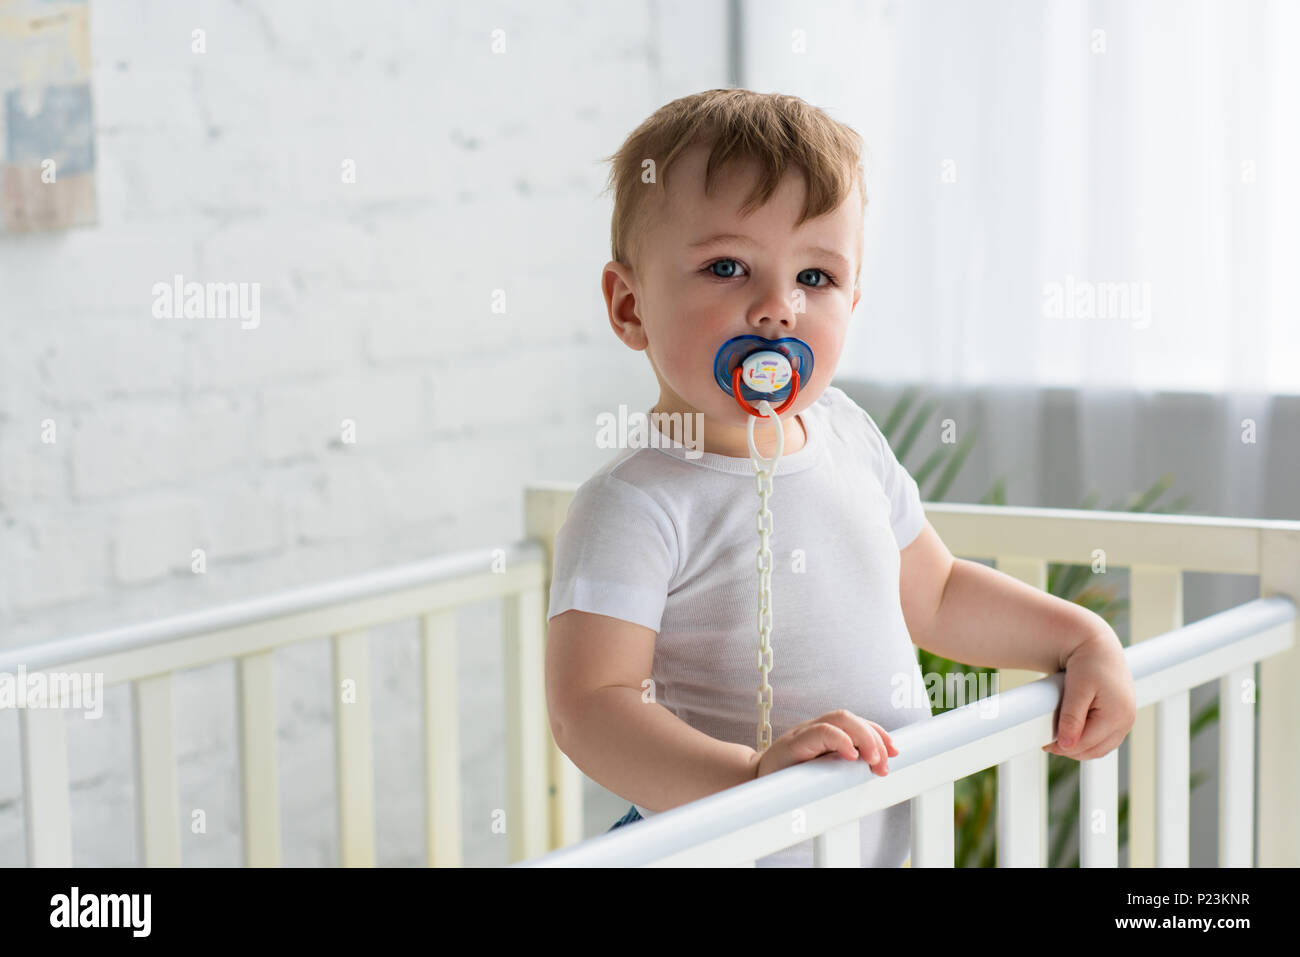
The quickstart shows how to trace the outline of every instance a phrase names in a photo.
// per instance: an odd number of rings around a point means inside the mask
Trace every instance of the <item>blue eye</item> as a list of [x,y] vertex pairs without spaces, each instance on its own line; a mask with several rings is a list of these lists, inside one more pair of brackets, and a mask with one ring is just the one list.
[[817,268],[803,270],[800,274],[802,276],[809,273],[819,273],[826,277],[829,282],[824,284],[820,283],[815,284],[815,288],[819,288],[828,285],[836,285],[837,283],[833,275],[823,269]]
[[[737,267],[743,268],[736,260],[729,258],[724,258],[715,261],[704,267],[704,271],[709,272],[712,277],[722,279],[730,279],[738,275]],[[798,276],[802,277],[814,273],[820,273],[828,281],[824,283],[809,279],[808,284],[815,288],[839,285],[834,275],[827,271],[818,267],[802,270]],[[720,273],[714,269],[719,266],[728,267],[725,273]]]

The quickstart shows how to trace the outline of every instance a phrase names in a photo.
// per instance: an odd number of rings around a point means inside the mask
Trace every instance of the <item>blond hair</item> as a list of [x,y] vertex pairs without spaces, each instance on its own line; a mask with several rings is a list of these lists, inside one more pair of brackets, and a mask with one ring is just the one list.
[[[796,227],[839,206],[856,186],[865,212],[866,201],[861,160],[862,139],[856,131],[796,96],[727,88],[709,90],[672,100],[654,112],[631,133],[617,152],[603,159],[612,162],[606,192],[613,190],[615,199],[611,227],[612,259],[633,269],[640,256],[642,237],[650,221],[651,205],[647,184],[666,192],[669,168],[682,152],[695,145],[711,146],[704,185],[706,194],[716,173],[731,162],[750,160],[759,164],[759,180],[742,207],[742,215],[766,203],[789,170],[802,172],[807,188],[804,207]],[[642,179],[646,160],[654,160],[654,178],[649,184]]]

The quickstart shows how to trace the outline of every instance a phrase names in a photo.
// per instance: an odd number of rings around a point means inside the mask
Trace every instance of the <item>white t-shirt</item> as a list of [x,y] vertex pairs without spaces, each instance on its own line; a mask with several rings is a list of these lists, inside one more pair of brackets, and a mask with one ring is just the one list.
[[[759,717],[757,522],[759,499],[751,459],[691,451],[658,432],[660,446],[625,449],[579,486],[556,538],[548,619],[572,608],[641,624],[657,631],[652,672],[656,700],[689,725],[717,739],[756,748]],[[899,596],[899,551],[913,541],[926,522],[918,489],[869,415],[837,387],[831,386],[799,416],[808,435],[805,446],[778,461],[769,502],[772,518],[772,706],[770,714],[773,741],[798,723],[841,707],[892,730],[930,717],[916,653],[905,624]],[[900,867],[910,854],[910,807],[907,801],[861,819],[862,865]],[[757,861],[758,866],[812,866],[812,839]],[[637,805],[643,818],[656,813]]]

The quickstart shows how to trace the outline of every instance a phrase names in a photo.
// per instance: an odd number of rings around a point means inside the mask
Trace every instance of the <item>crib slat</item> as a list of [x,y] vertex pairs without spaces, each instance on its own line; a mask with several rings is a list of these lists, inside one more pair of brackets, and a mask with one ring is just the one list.
[[[1300,762],[1295,759],[1296,729],[1300,727],[1300,696],[1294,692],[1295,675],[1300,672],[1300,618],[1291,623],[1293,646],[1259,661],[1258,684],[1258,836],[1252,856],[1256,867],[1300,867],[1300,816],[1295,812],[1300,805]],[[1300,533],[1286,527],[1258,531],[1259,581],[1261,597],[1282,593],[1300,602]]]
[[1036,749],[1016,756],[997,765],[997,834],[996,855],[998,867],[1040,867],[1042,858],[1040,840],[1040,787],[1046,772],[1046,753]]
[[507,804],[507,824],[509,864],[539,855],[548,850],[547,733],[549,721],[545,703],[544,650],[545,619],[543,594],[541,588],[530,588],[508,598],[505,603],[505,616]]
[[1118,831],[1117,808],[1118,782],[1118,748],[1100,758],[1080,760],[1080,785],[1079,839],[1081,867],[1118,867]]
[[823,868],[861,868],[861,859],[860,828],[858,820],[852,820],[817,835],[813,838],[814,867]]
[[[1048,755],[1040,750],[1033,762],[1037,765],[1030,773],[1036,780],[1037,795],[1038,861],[1035,865],[1028,862],[1021,866],[1048,867]],[[1041,591],[1045,591],[1047,587],[1047,562],[1043,559],[1031,556],[1002,555],[995,557],[995,568]],[[996,692],[1004,692],[1042,678],[1044,673],[1019,669],[998,669]]]
[[243,854],[246,867],[279,867],[282,863],[277,751],[277,712],[274,693],[273,651],[268,651],[241,656],[238,660],[236,673],[238,693],[243,825]]
[[1251,691],[1254,685],[1254,663],[1241,667],[1222,677],[1219,683],[1219,800],[1218,863],[1220,867],[1253,867],[1255,696]]
[[338,633],[332,638],[334,690],[336,709],[336,760],[339,813],[341,865],[345,867],[373,867],[375,862],[373,775],[370,704],[371,700],[370,663],[366,629]]
[[173,723],[172,677],[169,673],[138,679],[131,685],[134,716],[137,797],[136,801],[140,857],[145,867],[181,867],[179,804]]
[[[549,805],[547,849],[553,850],[582,840],[584,835],[583,786],[585,776],[554,742],[548,719],[544,733],[548,743],[548,801]],[[530,539],[541,543],[545,551],[544,573],[541,585],[544,595],[549,595],[555,540],[574,495],[574,489],[553,486],[546,483],[532,483],[525,490],[524,514],[525,532]]]
[[23,787],[28,866],[38,867],[68,867],[72,866],[70,799],[66,723],[66,712],[60,708],[18,708],[22,756]]
[[1188,868],[1190,828],[1189,803],[1190,797],[1189,696],[1186,690],[1159,701],[1156,708],[1156,801],[1159,811],[1156,820],[1156,867]]
[[[1156,779],[1157,748],[1156,708],[1154,704],[1139,709],[1134,724],[1126,740],[1129,766],[1128,867],[1156,867],[1157,790]],[[1182,573],[1176,568],[1135,565],[1130,569],[1130,645],[1158,636],[1183,624],[1182,607],[1183,602]],[[1185,777],[1183,789],[1188,790]]]
[[929,790],[915,796],[911,801],[911,842],[910,867],[953,867],[955,863],[954,810],[954,781],[946,781]]
[[456,635],[456,611],[452,609],[423,616],[421,638],[423,690],[426,850],[428,867],[461,867],[461,822]]

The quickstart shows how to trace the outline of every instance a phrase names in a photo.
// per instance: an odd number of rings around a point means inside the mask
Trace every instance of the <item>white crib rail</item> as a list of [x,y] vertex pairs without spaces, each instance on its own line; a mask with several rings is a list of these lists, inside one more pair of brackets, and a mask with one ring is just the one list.
[[[955,556],[993,559],[997,568],[1039,589],[1046,588],[1048,563],[1091,565],[1100,557],[1108,568],[1130,570],[1130,648],[1182,626],[1183,571],[1258,576],[1260,596],[1300,596],[1300,522],[1104,511],[926,503],[926,515]],[[1259,767],[1241,746],[1228,753],[1220,775],[1220,806],[1237,808],[1220,833],[1221,865],[1300,866],[1300,763],[1293,759],[1295,736],[1300,729],[1300,695],[1291,694],[1291,676],[1300,670],[1300,645],[1261,659],[1259,670]],[[1185,830],[1176,791],[1157,815],[1159,781],[1182,774],[1178,747],[1181,700],[1142,706],[1129,737],[1129,866],[1146,867],[1178,862],[1171,836]],[[1005,833],[998,844],[998,865],[1048,864],[1047,754],[1035,747],[998,762],[998,809]],[[552,848],[567,847],[582,839],[581,772],[557,749],[551,751]],[[525,511],[529,534],[549,551],[578,483],[538,482],[527,487]],[[913,798],[914,816],[951,819],[952,785],[938,782],[934,792]],[[1225,708],[1220,734],[1248,744],[1254,725],[1254,706]],[[1254,666],[1248,665],[1220,678],[1221,689],[1254,691]],[[1030,671],[1001,670],[998,684],[1006,692],[1043,677]],[[1259,816],[1254,838],[1251,806],[1257,773]],[[1037,828],[1037,836],[1005,825],[1023,819]],[[933,832],[940,858],[952,837]],[[1157,859],[1157,839],[1167,851]],[[1158,733],[1173,747],[1158,746]],[[930,857],[924,836],[919,851]]]
[[[1013,848],[1004,863],[1037,865],[1039,835],[1034,778],[1014,764],[1053,739],[1053,715],[1060,702],[1064,676],[1059,672],[992,697],[953,710],[891,732],[900,754],[890,759],[890,775],[878,778],[863,764],[828,755],[652,816],[647,820],[514,866],[743,866],[790,846],[814,838],[814,866],[858,866],[858,818],[909,799],[913,800],[912,864],[916,866],[953,866],[952,782],[994,765],[1016,776],[1008,790],[1015,808],[1028,813],[998,815],[998,843]],[[1187,691],[1220,675],[1226,689],[1223,706],[1237,727],[1253,710],[1234,684],[1254,662],[1293,648],[1296,605],[1285,595],[1255,600],[1124,650],[1134,677],[1139,707],[1155,703],[1169,709],[1160,749],[1176,755],[1157,778],[1157,797],[1163,812],[1173,813],[1176,823],[1159,831],[1157,845],[1162,864],[1187,862]],[[1080,848],[1083,867],[1115,866],[1118,860],[1117,751],[1081,764]],[[1251,827],[1228,819],[1250,805],[1252,776],[1241,773],[1249,759],[1249,740],[1226,733],[1219,748],[1237,799],[1219,809],[1231,859],[1249,861]]]
[[[344,709],[336,699],[340,846],[344,865],[374,864],[374,815],[365,629],[409,617],[421,619],[427,860],[436,866],[459,866],[461,833],[454,611],[461,605],[501,597],[506,603],[507,800],[509,860],[517,863],[578,842],[583,834],[582,774],[553,743],[546,713],[543,656],[551,548],[578,483],[534,483],[525,490],[526,541],[509,547],[447,556],[136,626],[0,652],[0,672],[101,673],[105,685],[131,682],[136,733],[137,801],[142,863],[179,865],[180,839],[172,723],[172,673],[232,658],[236,662],[244,859],[248,866],[277,866],[281,859],[273,658],[275,647],[331,635],[335,677],[356,680],[358,701]],[[926,513],[955,555],[994,558],[999,568],[1042,589],[1048,561],[1088,565],[1101,549],[1109,566],[1131,569],[1132,661],[1144,642],[1180,626],[1183,570],[1257,575],[1262,595],[1300,596],[1300,523],[1068,510],[929,504]],[[1221,687],[1220,864],[1236,866],[1300,866],[1300,763],[1292,758],[1300,706],[1288,683],[1300,666],[1294,623],[1278,624],[1270,640],[1289,635],[1287,645],[1215,664]],[[1147,698],[1130,737],[1130,865],[1186,863],[1187,684]],[[961,760],[998,764],[999,864],[1047,864],[1046,754],[1037,749],[1051,734],[1036,718],[990,742],[962,744]],[[28,861],[35,866],[72,863],[66,712],[51,708],[19,710]],[[912,799],[914,865],[952,863],[953,779],[944,760],[910,769],[892,759],[888,785],[872,790],[870,801]],[[837,777],[825,792],[821,778],[810,795],[826,803],[806,823],[824,866],[855,861],[856,820],[871,809]],[[1090,864],[1111,845],[1113,787],[1100,774],[1111,757],[1084,767],[1085,806],[1103,829],[1081,842]],[[771,825],[761,812],[783,804],[780,792],[746,811],[731,793],[706,798],[758,829],[723,839],[724,856],[752,863],[756,846],[748,839]],[[685,807],[609,836],[641,839]],[[1259,659],[1259,765],[1253,759],[1254,661]],[[1030,672],[1001,672],[1003,693],[1042,677]],[[707,818],[691,833],[711,839],[727,831]],[[1037,706],[1050,681],[1022,698]],[[910,795],[895,791],[900,782],[922,782]],[[1258,829],[1251,813],[1258,792]],[[919,728],[899,730],[907,741]],[[908,760],[921,756],[913,742]]]
[[[551,847],[546,813],[549,728],[545,713],[542,663],[544,552],[536,543],[523,542],[504,549],[486,549],[432,559],[130,627],[0,652],[0,673],[102,674],[104,686],[131,682],[134,717],[140,856],[146,866],[180,866],[180,827],[173,734],[173,672],[234,658],[237,668],[244,860],[247,866],[279,866],[281,858],[274,685],[272,655],[275,648],[328,635],[332,638],[341,857],[345,867],[374,864],[374,815],[367,628],[415,617],[421,618],[427,853],[429,865],[459,866],[461,849],[459,758],[456,721],[455,608],[495,597],[506,599],[507,721],[507,811],[510,860],[525,859]],[[28,864],[35,866],[66,866],[72,863],[66,710],[54,708],[19,709]],[[343,706],[337,689],[344,676],[355,683],[356,701]]]

